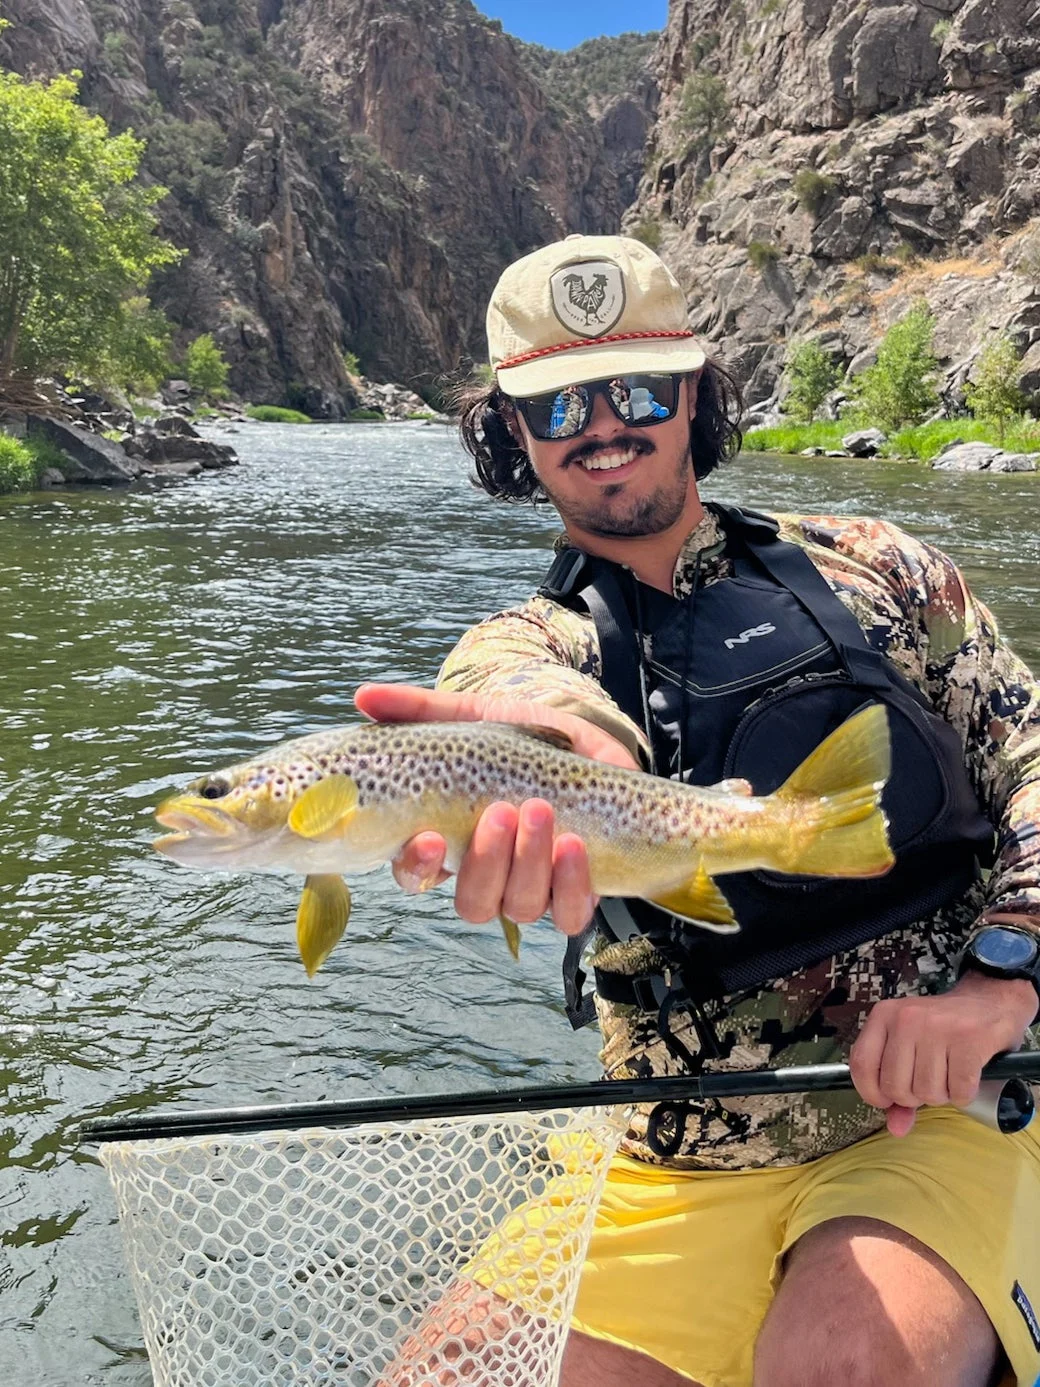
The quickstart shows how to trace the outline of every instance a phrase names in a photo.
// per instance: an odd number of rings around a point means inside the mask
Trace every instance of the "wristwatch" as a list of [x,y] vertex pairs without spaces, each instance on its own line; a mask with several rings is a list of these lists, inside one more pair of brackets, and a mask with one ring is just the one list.
[[998,978],[1027,980],[1032,983],[1040,1001],[1040,939],[1028,931],[1005,925],[991,925],[980,930],[968,944],[961,959],[959,974],[971,970]]

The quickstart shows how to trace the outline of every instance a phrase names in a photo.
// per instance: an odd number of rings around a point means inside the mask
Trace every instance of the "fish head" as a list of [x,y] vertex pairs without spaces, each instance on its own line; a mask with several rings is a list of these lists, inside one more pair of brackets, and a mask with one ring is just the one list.
[[202,776],[162,802],[156,811],[156,820],[172,833],[155,841],[156,850],[185,865],[233,870],[254,864],[258,849],[284,830],[295,797],[288,778],[276,766],[248,763]]

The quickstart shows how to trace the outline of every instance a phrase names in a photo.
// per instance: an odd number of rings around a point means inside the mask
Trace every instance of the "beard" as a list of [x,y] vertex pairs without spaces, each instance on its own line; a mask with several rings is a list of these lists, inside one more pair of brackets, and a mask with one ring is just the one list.
[[[690,482],[694,474],[692,452],[688,445],[682,456],[650,493],[634,497],[626,497],[626,482],[604,486],[595,500],[585,504],[576,502],[571,498],[563,498],[542,479],[542,486],[566,526],[582,529],[587,533],[606,538],[644,537],[664,532],[677,523],[686,505]],[[612,440],[610,447],[615,448],[620,444],[633,447],[639,456],[651,455],[656,449],[646,438],[636,437]],[[582,460],[608,450],[602,444],[577,449],[567,457],[564,466],[579,466]]]

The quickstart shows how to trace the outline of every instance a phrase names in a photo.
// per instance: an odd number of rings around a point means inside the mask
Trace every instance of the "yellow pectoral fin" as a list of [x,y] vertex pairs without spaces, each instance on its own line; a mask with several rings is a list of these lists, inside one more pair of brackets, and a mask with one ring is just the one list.
[[505,940],[514,960],[518,960],[521,940],[521,933],[518,925],[503,913],[500,913],[499,918]]
[[686,885],[665,894],[651,898],[653,904],[692,924],[715,932],[726,933],[738,931],[740,927],[729,904],[713,880],[700,864],[695,875]]
[[301,795],[288,816],[288,825],[293,832],[307,839],[319,839],[332,834],[346,825],[357,809],[359,795],[357,783],[346,775],[329,775],[312,785]]
[[297,940],[299,952],[309,977],[313,976],[326,960],[345,931],[351,908],[350,892],[344,881],[336,875],[311,875],[306,878],[297,913]]

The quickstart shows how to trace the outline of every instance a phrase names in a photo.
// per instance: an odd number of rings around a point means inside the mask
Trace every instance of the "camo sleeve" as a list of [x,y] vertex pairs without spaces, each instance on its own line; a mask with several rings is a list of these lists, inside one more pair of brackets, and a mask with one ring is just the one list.
[[[796,534],[822,570],[837,564],[837,590],[858,614],[870,638],[919,686],[963,740],[966,764],[981,805],[997,829],[997,858],[987,885],[985,914],[1010,913],[1031,918],[1040,933],[1040,683],[1001,637],[993,614],[970,590],[958,568],[942,551],[883,522],[816,517],[795,522]],[[858,600],[880,578],[888,590],[881,601],[875,591],[866,605]],[[813,550],[817,544],[833,551],[823,562]]]
[[538,595],[522,605],[499,613],[467,631],[447,658],[436,681],[438,689],[542,702],[587,719],[617,739],[638,759],[645,760],[646,742],[644,733],[618,707],[598,682],[602,668],[595,628],[592,620]]

